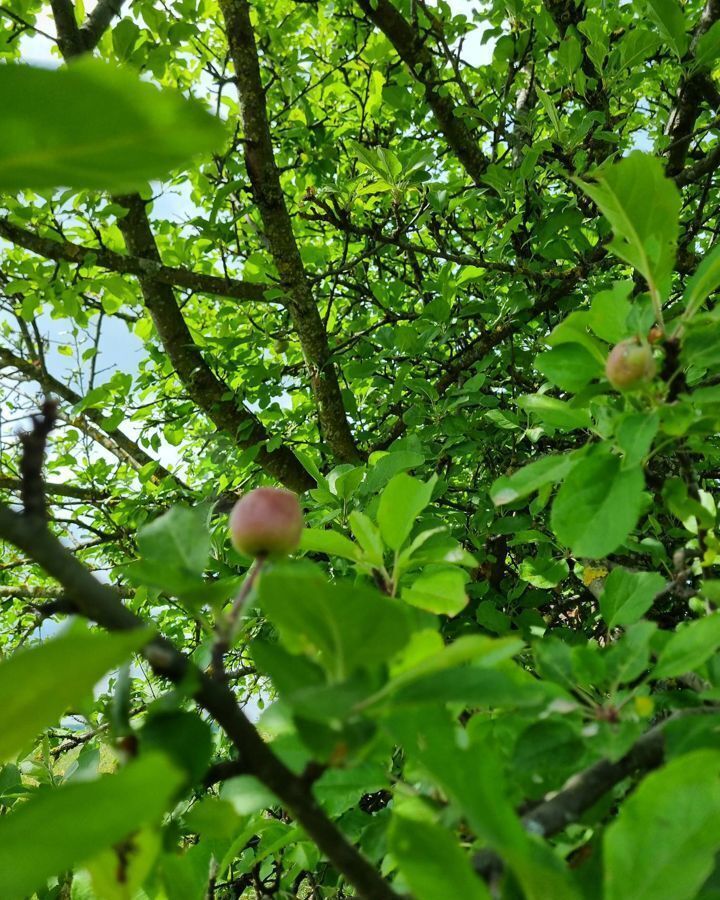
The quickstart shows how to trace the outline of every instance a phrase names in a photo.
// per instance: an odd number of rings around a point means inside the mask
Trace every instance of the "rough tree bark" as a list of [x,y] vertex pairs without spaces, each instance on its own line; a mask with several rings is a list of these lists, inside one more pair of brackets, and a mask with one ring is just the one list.
[[287,293],[287,306],[304,355],[318,409],[321,433],[334,457],[344,462],[359,462],[362,457],[353,437],[342,399],[336,367],[331,355],[326,332],[304,268],[283,193],[274,154],[254,33],[246,0],[220,0],[239,96],[244,135],[243,145],[246,167],[269,247],[283,286]]

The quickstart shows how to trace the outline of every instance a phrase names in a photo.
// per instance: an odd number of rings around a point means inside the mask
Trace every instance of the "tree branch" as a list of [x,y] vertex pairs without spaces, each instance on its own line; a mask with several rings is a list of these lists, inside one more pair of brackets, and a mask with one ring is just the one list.
[[274,156],[254,32],[251,24],[248,0],[219,0],[225,23],[229,48],[235,70],[235,80],[239,95],[244,134],[243,144],[246,167],[271,253],[282,283],[288,295],[287,308],[302,348],[318,413],[321,433],[331,452],[342,462],[357,462],[363,458],[355,443],[345,410],[335,365],[330,352],[326,330],[318,310],[303,264],[284,197]]
[[[229,688],[201,672],[165,638],[157,637],[149,641],[142,652],[156,674],[178,685],[191,686],[196,702],[212,716],[223,729],[247,765],[247,770],[261,781],[277,798],[303,828],[319,848],[365,900],[399,900],[399,896],[338,829],[317,802],[309,786],[276,756],[238,706],[235,696]],[[77,611],[108,630],[121,631],[145,627],[146,623],[125,607],[114,588],[100,582],[45,528],[0,504],[0,536],[23,551],[60,583]]]
[[[676,177],[683,171],[695,124],[700,113],[700,105],[707,95],[707,83],[710,81],[710,88],[715,89],[708,77],[707,70],[698,68],[687,77],[682,79],[678,89],[675,103],[668,118],[664,133],[672,139],[667,152],[667,175]],[[720,17],[720,0],[707,0],[694,31],[689,49],[684,62],[689,62],[693,60],[699,40]]]
[[[664,730],[669,723],[689,715],[716,714],[720,712],[720,707],[699,707],[681,711],[660,722],[639,738],[627,753],[617,762],[603,759],[571,778],[563,789],[549,799],[537,805],[521,818],[526,830],[546,838],[555,835],[574,822],[615,786],[627,778],[640,773],[645,774],[661,766],[664,761],[665,749]],[[473,862],[477,872],[485,877],[503,865],[493,852],[482,851],[475,855]]]
[[56,422],[57,414],[57,405],[54,401],[46,399],[39,414],[32,415],[32,428],[19,436],[23,450],[20,463],[21,483],[20,490],[24,513],[28,517],[41,520],[46,520],[45,492],[43,477],[43,469],[47,439]]
[[[270,451],[264,447],[270,436],[256,416],[234,397],[229,387],[216,376],[203,357],[194,341],[170,286],[156,280],[152,275],[141,275],[139,281],[145,303],[172,365],[192,400],[201,408],[218,429],[228,434],[243,449],[258,447],[256,462],[281,483],[300,493],[314,486],[314,480],[287,446]],[[118,225],[131,254],[159,261],[159,252],[149,224],[144,202],[138,194],[114,198],[128,209],[128,215],[118,220]]]
[[[287,446],[270,451],[265,446],[270,437],[261,422],[234,397],[231,390],[213,372],[203,357],[194,341],[180,309],[171,286],[146,272],[137,276],[146,306],[152,318],[166,352],[189,395],[215,425],[227,434],[243,449],[257,448],[256,462],[281,483],[298,492],[302,492],[314,486],[314,480]],[[148,260],[161,268],[161,259],[142,198],[137,193],[114,198],[129,211],[127,215],[116,222],[131,255]],[[82,51],[75,22],[72,0],[53,0],[53,10],[64,56],[69,59]]]
[[[111,495],[106,491],[101,489],[54,482],[44,482],[44,488],[46,494],[85,501],[90,503],[103,501],[109,499]],[[22,488],[22,481],[18,478],[7,476],[0,476],[0,490],[7,490],[17,492]]]
[[[190,490],[177,476],[152,457],[141,447],[118,428],[108,424],[108,420],[97,408],[87,408],[79,415],[68,417],[59,412],[58,416],[72,425],[87,433],[119,459],[138,471],[151,463],[156,467],[154,481],[166,478],[173,480],[183,491]],[[13,368],[23,379],[38,383],[46,394],[58,396],[74,407],[82,403],[83,398],[71,388],[34,363],[19,356],[8,349],[0,347],[0,368]]]
[[281,299],[267,300],[264,295],[271,285],[248,282],[195,272],[188,269],[163,265],[158,259],[117,253],[108,249],[87,247],[63,240],[57,240],[43,237],[4,218],[0,218],[0,236],[11,242],[43,257],[57,261],[67,261],[87,268],[98,267],[118,273],[140,277],[151,276],[155,281],[196,292],[222,296],[249,302],[283,304]]
[[95,48],[115,16],[119,16],[124,0],[100,0],[89,14],[79,30],[84,51],[89,51]]
[[449,94],[437,69],[432,55],[419,31],[407,22],[390,0],[358,0],[358,5],[365,15],[385,35],[418,83],[423,87],[426,100],[446,140],[475,185],[480,184],[488,166],[488,160],[480,149],[478,138],[465,124],[466,120]]

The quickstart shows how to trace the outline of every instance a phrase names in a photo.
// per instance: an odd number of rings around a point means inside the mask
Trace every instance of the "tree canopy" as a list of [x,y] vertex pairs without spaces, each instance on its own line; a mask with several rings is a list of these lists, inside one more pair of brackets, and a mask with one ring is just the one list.
[[[0,443],[0,897],[69,900],[228,900],[232,898],[411,900],[712,900],[720,896],[720,585],[716,500],[720,471],[719,182],[720,2],[560,0],[173,0],[100,0],[90,11],[74,0],[9,0],[0,6],[0,367],[3,404]],[[299,547],[285,559],[265,552],[297,546],[294,495],[260,492],[229,532],[228,514],[240,496],[260,487],[292,491],[305,511]]]

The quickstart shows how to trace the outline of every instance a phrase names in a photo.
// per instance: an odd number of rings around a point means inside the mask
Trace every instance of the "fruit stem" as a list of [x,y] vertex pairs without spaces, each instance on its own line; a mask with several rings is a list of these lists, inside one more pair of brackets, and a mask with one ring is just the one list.
[[250,567],[229,612],[216,626],[216,636],[212,650],[211,669],[213,677],[223,681],[227,680],[224,663],[224,656],[230,648],[235,639],[243,613],[258,577],[267,559],[266,555],[258,555]]

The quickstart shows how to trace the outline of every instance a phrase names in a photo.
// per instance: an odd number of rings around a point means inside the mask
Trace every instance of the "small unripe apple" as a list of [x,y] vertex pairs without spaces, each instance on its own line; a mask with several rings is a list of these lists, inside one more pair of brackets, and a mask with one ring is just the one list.
[[606,376],[613,387],[621,391],[628,391],[636,389],[652,380],[656,373],[656,364],[652,354],[652,348],[646,343],[641,343],[635,339],[627,339],[616,345],[609,354],[605,366]]
[[303,516],[297,495],[287,490],[262,486],[242,496],[235,504],[230,515],[229,525],[232,543],[239,552],[252,557],[277,556],[286,555],[298,548],[303,528]]

